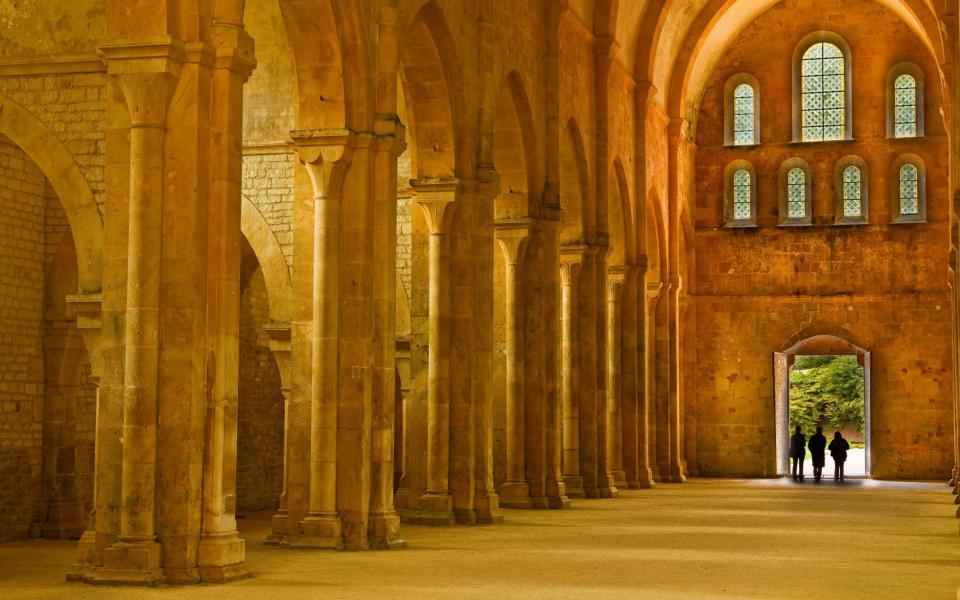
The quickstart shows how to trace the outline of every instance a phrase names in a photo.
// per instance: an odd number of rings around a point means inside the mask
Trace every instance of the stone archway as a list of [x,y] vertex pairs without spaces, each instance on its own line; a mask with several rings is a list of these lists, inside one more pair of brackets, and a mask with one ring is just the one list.
[[864,371],[864,399],[865,473],[868,478],[871,472],[872,457],[871,434],[871,352],[843,337],[832,334],[817,334],[797,340],[784,349],[774,353],[774,382],[776,447],[775,460],[775,471],[778,476],[786,476],[789,471],[789,460],[788,455],[789,437],[790,368],[797,356],[825,355],[830,356],[856,356]]

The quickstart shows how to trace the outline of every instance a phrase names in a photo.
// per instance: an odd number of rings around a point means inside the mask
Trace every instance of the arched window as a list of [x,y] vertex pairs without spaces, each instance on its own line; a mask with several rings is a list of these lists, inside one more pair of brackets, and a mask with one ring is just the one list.
[[900,215],[919,215],[919,172],[916,166],[908,163],[903,165],[900,169],[899,176],[899,181]]
[[759,83],[752,75],[745,73],[740,73],[727,80],[724,90],[724,119],[725,123],[724,144],[731,146],[745,146],[760,144],[759,101],[758,95]]
[[752,86],[746,83],[742,83],[735,88],[734,95],[734,145],[751,145],[755,143],[754,113],[754,90]]
[[792,158],[782,164],[779,171],[780,186],[779,223],[783,225],[791,226],[812,224],[812,188],[809,165],[801,158]]
[[899,63],[889,70],[887,77],[887,136],[895,138],[909,138],[920,137],[924,135],[923,116],[923,73],[917,65],[910,63]]
[[852,73],[849,47],[841,37],[830,32],[818,31],[805,36],[796,47],[793,60],[794,95],[793,110],[793,141],[812,142],[852,139],[852,97],[851,93]]
[[861,158],[854,156],[848,156],[839,160],[835,167],[835,179],[836,193],[834,219],[836,224],[863,224],[867,223],[868,212],[867,207],[868,194],[867,177],[867,165]]
[[802,168],[791,168],[787,175],[788,213],[788,218],[793,219],[801,219],[806,217],[806,176]]
[[925,169],[922,159],[918,156],[911,154],[906,154],[897,158],[892,165],[891,182],[891,198],[892,202],[891,211],[894,223],[909,223],[924,222],[926,217],[925,196]]
[[902,74],[895,81],[894,92],[895,104],[894,108],[895,114],[895,137],[899,138],[908,137],[915,137],[917,133],[917,87],[915,78],[908,74]]
[[756,227],[756,177],[752,166],[748,161],[739,160],[731,163],[725,168],[725,189],[724,193],[725,201],[725,227]]
[[802,141],[840,140],[844,138],[845,122],[845,86],[844,77],[845,71],[844,56],[838,47],[830,43],[821,42],[813,44],[804,54],[802,61]]

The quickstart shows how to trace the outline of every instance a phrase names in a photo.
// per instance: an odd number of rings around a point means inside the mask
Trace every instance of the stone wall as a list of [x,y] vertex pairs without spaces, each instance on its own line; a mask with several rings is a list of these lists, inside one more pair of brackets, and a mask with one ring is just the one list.
[[[702,475],[743,476],[773,475],[775,458],[773,352],[786,349],[801,336],[835,334],[872,352],[872,475],[883,478],[946,478],[952,465],[952,390],[950,303],[948,287],[948,149],[943,124],[935,109],[941,101],[935,66],[907,26],[876,3],[855,0],[840,11],[819,0],[811,5],[788,0],[771,9],[746,28],[718,64],[705,92],[698,123],[695,189],[696,260],[692,275],[695,298],[688,315],[687,331],[696,331],[695,368],[684,375],[694,379],[696,423],[695,459]],[[791,144],[791,68],[795,46],[808,32],[828,29],[844,38],[851,48],[854,141]],[[926,138],[900,140],[886,139],[885,79],[889,68],[902,61],[916,62],[926,74]],[[761,145],[754,148],[723,148],[723,87],[729,77],[745,71],[759,79]],[[900,153],[920,154],[926,164],[927,223],[911,225],[891,225],[891,163]],[[803,157],[811,165],[814,227],[778,228],[778,168],[787,157]],[[723,229],[723,170],[732,159],[749,159],[757,172],[758,230]],[[834,164],[848,154],[866,161],[870,225],[834,226]]]
[[42,477],[43,359],[41,338],[43,314],[45,178],[37,167],[22,151],[7,140],[0,137],[0,272],[0,362],[3,366],[0,382],[0,512],[5,516],[0,522],[0,541],[25,536],[31,523],[40,516]]
[[266,285],[261,270],[258,266],[241,295],[240,329],[238,433],[237,464],[237,508],[240,512],[276,508],[282,488],[283,459],[284,409],[279,370],[269,347],[269,339],[261,328],[270,320]]
[[288,266],[292,264],[293,245],[291,224],[292,220],[294,161],[296,156],[289,151],[260,153],[249,151],[244,154],[243,165],[243,193],[260,211],[279,243],[287,260]]

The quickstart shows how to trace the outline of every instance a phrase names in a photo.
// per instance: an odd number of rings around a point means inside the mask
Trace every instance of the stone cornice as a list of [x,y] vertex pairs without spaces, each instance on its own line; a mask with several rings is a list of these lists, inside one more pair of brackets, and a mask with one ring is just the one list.
[[106,73],[107,67],[103,56],[96,53],[85,53],[83,54],[66,54],[42,57],[4,59],[4,63],[0,65],[0,77],[10,77],[99,73]]

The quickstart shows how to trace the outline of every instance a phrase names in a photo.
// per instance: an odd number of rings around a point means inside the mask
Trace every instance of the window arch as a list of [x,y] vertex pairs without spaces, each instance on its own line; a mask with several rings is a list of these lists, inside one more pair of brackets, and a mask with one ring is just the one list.
[[855,156],[847,156],[838,161],[834,170],[835,187],[834,220],[835,224],[863,224],[868,223],[868,187],[867,166],[864,160]]
[[780,192],[779,213],[779,224],[785,226],[794,226],[811,225],[813,221],[812,214],[812,184],[809,166],[805,160],[798,158],[793,158],[786,161],[781,165],[779,173]]
[[724,91],[724,122],[725,128],[724,141],[725,145],[738,146],[756,145],[760,143],[759,96],[759,84],[755,77],[746,73],[740,73],[727,80]]
[[900,156],[893,162],[891,170],[891,213],[893,223],[911,223],[924,222],[926,218],[925,193],[925,165],[920,157],[912,154],[905,154]]
[[753,166],[747,161],[739,160],[731,163],[725,168],[724,185],[724,208],[725,226],[733,228],[756,227],[756,216],[757,212],[756,201],[756,175]]
[[810,142],[852,139],[852,70],[849,47],[838,35],[828,32],[815,32],[805,37],[796,48],[794,56],[794,141]]
[[923,74],[919,67],[911,63],[901,63],[891,68],[887,76],[887,136],[894,138],[907,138],[922,137],[924,133],[923,102],[924,95]]

